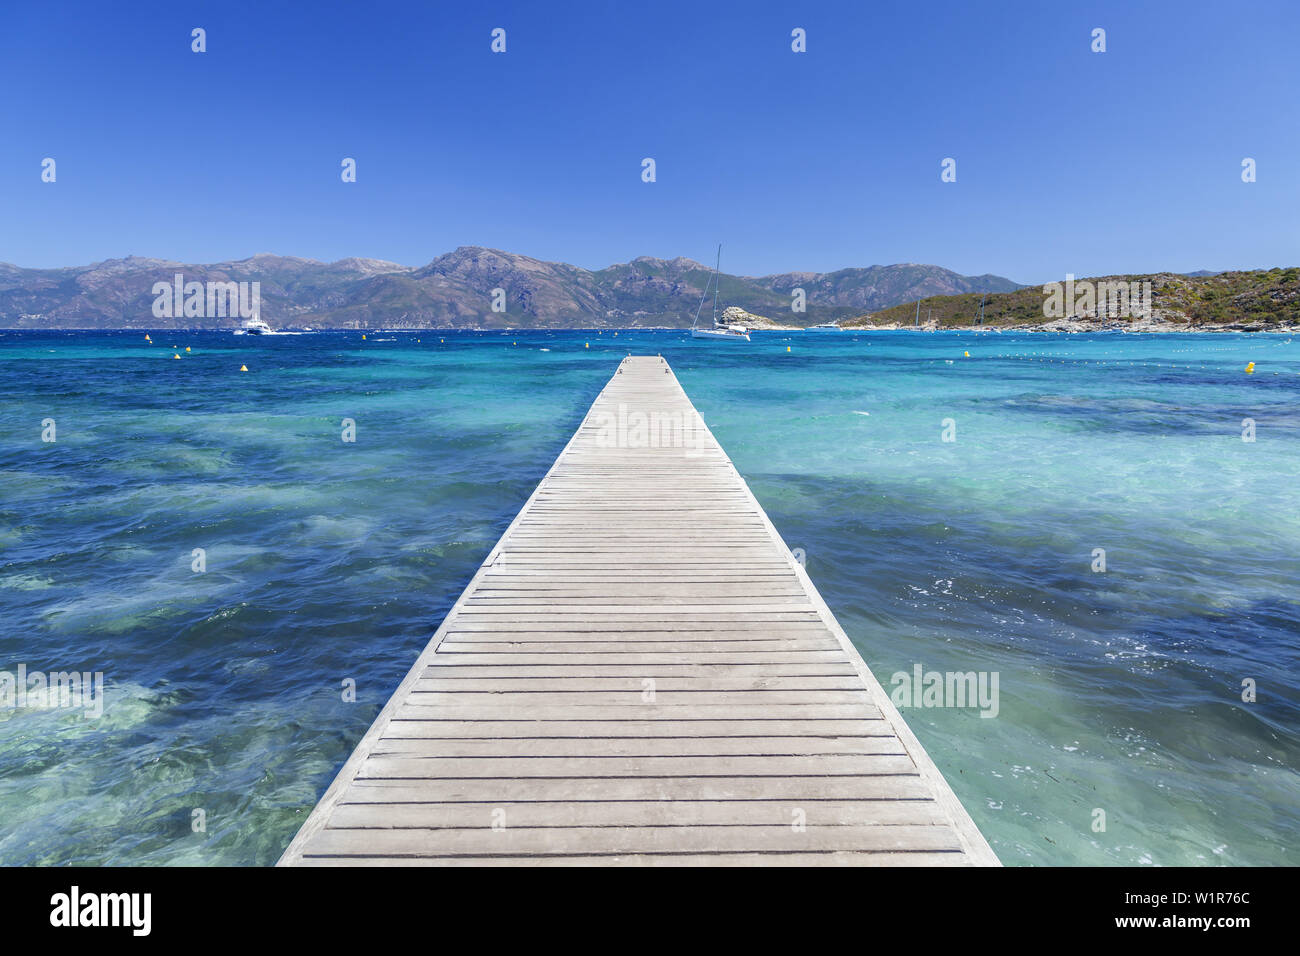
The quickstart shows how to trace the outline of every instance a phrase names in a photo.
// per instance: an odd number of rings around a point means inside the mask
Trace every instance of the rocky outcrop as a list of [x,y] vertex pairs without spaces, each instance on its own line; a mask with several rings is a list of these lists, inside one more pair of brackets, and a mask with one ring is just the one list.
[[783,325],[765,317],[753,314],[737,306],[729,306],[723,310],[719,318],[720,323],[726,325],[739,325],[751,330],[787,330],[792,327]]

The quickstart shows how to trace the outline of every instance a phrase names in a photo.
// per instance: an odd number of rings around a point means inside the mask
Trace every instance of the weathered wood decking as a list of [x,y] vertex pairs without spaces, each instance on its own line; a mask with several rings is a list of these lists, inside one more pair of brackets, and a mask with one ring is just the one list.
[[580,428],[492,552],[286,851],[282,864],[997,864],[986,842],[863,662],[661,358],[627,358],[598,397]]

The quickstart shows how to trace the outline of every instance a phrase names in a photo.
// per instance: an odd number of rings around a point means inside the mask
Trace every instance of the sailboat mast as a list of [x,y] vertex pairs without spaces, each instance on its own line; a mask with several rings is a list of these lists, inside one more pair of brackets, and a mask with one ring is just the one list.
[[[697,313],[691,327],[693,331],[697,326],[699,317],[702,310],[703,302],[708,298],[709,286],[710,282],[715,282],[714,313],[714,324],[716,327],[716,285],[717,267],[715,267],[715,271],[706,282],[706,286],[702,293],[701,301],[697,307]],[[720,251],[721,247],[719,244],[718,251],[718,264],[720,267]]]
[[715,265],[714,282],[713,325],[717,327],[717,300],[719,281],[721,244],[719,244],[717,255],[717,264]]

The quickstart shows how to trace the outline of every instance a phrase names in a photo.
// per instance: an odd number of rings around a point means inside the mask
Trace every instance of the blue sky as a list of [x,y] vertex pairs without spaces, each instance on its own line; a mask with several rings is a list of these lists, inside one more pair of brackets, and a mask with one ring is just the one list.
[[[418,265],[459,245],[484,245],[595,269],[639,255],[709,257],[720,240],[725,271],[745,275],[915,261],[1035,283],[1074,274],[1264,267],[1300,263],[1300,3],[874,3],[756,2],[376,3],[7,3],[0,15],[0,71],[7,92],[0,113],[0,260],[31,267],[77,264],[131,254],[205,263],[268,252],[330,260],[356,254]],[[208,52],[191,53],[190,30],[206,28]],[[506,28],[507,53],[489,51],[492,28]],[[342,158],[357,159],[357,183],[340,182]],[[957,159],[957,182],[939,181],[944,157]],[[1242,158],[1257,160],[1257,183],[1241,182]],[[39,180],[44,157],[57,160],[57,183]],[[807,30],[807,53],[790,51],[794,27]],[[1089,50],[1094,27],[1106,29],[1107,52]],[[644,157],[656,159],[657,182],[640,180]]]

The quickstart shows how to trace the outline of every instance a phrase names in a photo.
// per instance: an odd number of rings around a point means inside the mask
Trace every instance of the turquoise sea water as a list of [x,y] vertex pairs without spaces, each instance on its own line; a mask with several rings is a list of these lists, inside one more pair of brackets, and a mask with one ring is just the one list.
[[[192,333],[31,334],[0,332],[0,671],[103,671],[108,697],[99,720],[68,710],[0,709],[0,863],[159,863],[272,864],[626,353],[662,353],[790,546],[804,549],[809,574],[886,689],[896,671],[997,671],[1001,698],[995,720],[960,708],[904,709],[905,715],[1005,864],[1294,864],[1300,818],[1300,343],[1274,335],[756,334],[751,345],[693,342],[680,333],[347,333],[261,338]],[[340,441],[342,418],[357,421],[356,444]],[[192,549],[206,549],[206,573],[191,571]],[[343,679],[356,680],[359,702],[342,701]],[[41,442],[42,420],[55,419],[57,442]],[[1243,680],[1256,681],[1258,700],[1242,702]],[[1092,571],[1095,548],[1106,549],[1106,572]],[[1255,420],[1256,442],[1242,441],[1244,418]],[[207,832],[192,832],[194,809],[204,810]],[[955,422],[956,442],[940,441],[946,418]]]

